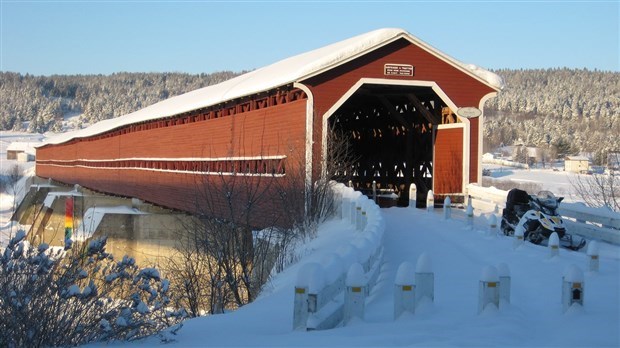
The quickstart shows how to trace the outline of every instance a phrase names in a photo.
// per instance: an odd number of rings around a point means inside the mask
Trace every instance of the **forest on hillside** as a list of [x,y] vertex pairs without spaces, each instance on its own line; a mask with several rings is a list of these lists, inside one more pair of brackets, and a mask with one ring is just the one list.
[[79,123],[83,125],[91,124],[97,121],[117,117],[135,111],[176,95],[225,81],[240,74],[228,71],[194,75],[181,73],[117,73],[110,75],[64,75],[42,76],[23,75],[10,72],[0,72],[0,130],[16,130],[40,133],[50,131],[61,132],[62,118],[79,115]]
[[[530,146],[547,147],[556,155],[590,153],[595,164],[604,164],[607,152],[620,150],[620,73],[563,68],[559,69],[498,70],[494,71],[505,79],[506,87],[496,97],[486,102],[485,108],[484,151],[492,151],[502,144],[509,145],[517,142]],[[68,75],[36,76],[0,71],[0,130],[18,130],[41,133],[49,131],[62,131],[62,118],[69,116],[79,116],[78,126],[126,114],[173,96],[230,79],[240,73],[225,71],[208,74],[160,73],[117,73],[110,75]]]
[[536,69],[534,70],[499,70],[495,72],[504,78],[506,85],[496,98],[487,101],[485,106],[484,151],[492,151],[501,145],[512,145],[516,143],[543,148],[549,148],[551,153],[560,156],[575,154],[591,154],[593,164],[605,164],[608,152],[620,152],[620,73],[570,69]]

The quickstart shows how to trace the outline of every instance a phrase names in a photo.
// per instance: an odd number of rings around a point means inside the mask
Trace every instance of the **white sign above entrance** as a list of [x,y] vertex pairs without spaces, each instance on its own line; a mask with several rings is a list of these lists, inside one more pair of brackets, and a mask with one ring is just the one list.
[[457,110],[457,115],[464,118],[473,118],[481,116],[482,112],[481,110],[475,107],[462,107]]
[[406,64],[385,64],[384,67],[384,75],[389,76],[414,76],[415,69],[414,66]]

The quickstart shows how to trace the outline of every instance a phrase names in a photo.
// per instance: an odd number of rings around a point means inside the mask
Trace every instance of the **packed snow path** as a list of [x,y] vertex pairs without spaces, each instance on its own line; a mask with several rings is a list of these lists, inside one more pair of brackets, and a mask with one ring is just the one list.
[[[391,208],[382,210],[387,224],[384,243],[385,257],[378,283],[368,298],[364,320],[357,320],[344,327],[322,331],[301,332],[292,330],[292,320],[294,284],[300,265],[317,260],[336,249],[356,233],[346,222],[333,221],[322,226],[319,237],[307,245],[308,256],[275,278],[264,295],[251,304],[233,313],[188,320],[176,336],[168,335],[179,346],[346,346],[513,346],[616,347],[620,345],[620,275],[618,246],[602,245],[599,273],[587,273],[586,253],[561,250],[560,256],[550,259],[547,248],[526,243],[514,251],[512,238],[487,233],[485,224],[477,224],[474,230],[469,229],[462,218],[462,212],[455,211],[455,219],[445,221],[440,212],[428,213],[419,209]],[[406,314],[397,320],[393,320],[393,292],[396,270],[404,260],[415,265],[419,256],[424,251],[430,256],[435,277],[435,303],[427,302],[418,307],[414,315]],[[488,265],[497,266],[501,261],[508,265],[512,274],[511,303],[502,303],[499,310],[489,310],[477,315],[478,283],[483,268]],[[564,269],[573,263],[585,271],[585,308],[571,308],[566,314],[562,314],[561,293],[561,280]],[[157,344],[159,339],[154,337],[135,344]]]

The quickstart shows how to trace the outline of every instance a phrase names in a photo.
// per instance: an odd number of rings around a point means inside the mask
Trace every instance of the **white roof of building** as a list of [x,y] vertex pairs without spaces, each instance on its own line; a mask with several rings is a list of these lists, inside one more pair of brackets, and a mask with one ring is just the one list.
[[7,151],[11,151],[24,152],[30,154],[35,154],[35,147],[39,145],[41,145],[41,143],[37,142],[11,142],[7,147]]
[[584,156],[568,156],[567,155],[566,160],[571,161],[589,161],[589,158],[588,158]]
[[500,91],[504,85],[502,78],[491,72],[473,65],[463,63],[435,49],[402,29],[388,28],[373,31],[311,51],[285,59],[218,84],[209,86],[170,98],[134,112],[117,118],[101,121],[85,129],[66,133],[49,139],[45,144],[59,144],[75,138],[87,137],[102,133],[127,125],[166,117],[218,104],[230,100],[254,94],[303,80],[351,60],[384,45],[401,38],[405,38],[418,46],[493,88]]

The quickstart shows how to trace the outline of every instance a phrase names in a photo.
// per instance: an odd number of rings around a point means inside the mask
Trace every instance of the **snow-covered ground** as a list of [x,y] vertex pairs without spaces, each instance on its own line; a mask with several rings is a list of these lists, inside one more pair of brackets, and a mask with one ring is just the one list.
[[[387,226],[384,243],[385,257],[378,284],[368,298],[364,320],[355,321],[345,327],[322,331],[301,332],[292,330],[293,300],[294,285],[300,266],[307,262],[316,262],[354,236],[355,232],[346,222],[333,221],[323,226],[318,238],[306,246],[312,252],[299,262],[276,277],[268,286],[268,290],[255,302],[232,313],[188,320],[169,345],[180,346],[225,346],[248,347],[300,346],[334,347],[343,346],[410,346],[427,347],[431,346],[606,347],[619,347],[620,340],[620,247],[607,244],[601,244],[600,272],[587,272],[585,253],[561,250],[559,256],[550,258],[547,248],[527,243],[514,250],[512,238],[487,233],[481,219],[474,230],[467,229],[461,213],[456,213],[454,220],[444,221],[441,214],[406,208],[383,209]],[[435,301],[424,303],[414,312],[393,320],[393,290],[397,268],[404,260],[414,264],[423,252],[430,256],[435,274]],[[507,263],[512,277],[511,302],[501,302],[499,310],[486,310],[481,314],[477,313],[479,280],[484,267]],[[573,307],[563,314],[561,299],[562,275],[567,266],[575,264],[585,272],[585,289],[584,308]],[[159,338],[152,338],[124,345],[150,346],[159,344]]]

